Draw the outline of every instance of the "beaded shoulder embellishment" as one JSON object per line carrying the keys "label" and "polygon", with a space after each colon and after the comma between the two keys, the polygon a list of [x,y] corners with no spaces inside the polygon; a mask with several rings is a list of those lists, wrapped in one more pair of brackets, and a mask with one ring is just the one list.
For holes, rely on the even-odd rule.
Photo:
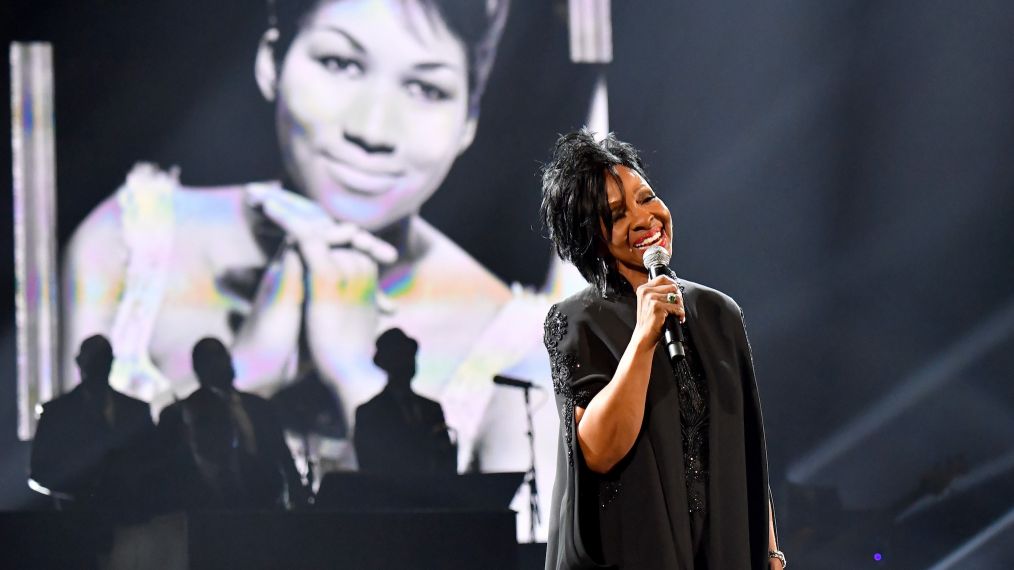
{"label": "beaded shoulder embellishment", "polygon": [[575,395],[570,383],[573,376],[576,360],[573,355],[564,353],[560,350],[559,345],[566,333],[568,321],[567,316],[560,312],[555,303],[549,310],[544,325],[544,343],[549,356],[552,380],[555,393],[562,398],[561,423],[569,462],[573,466],[573,453],[572,449],[573,439],[572,428],[574,421]]}
{"label": "beaded shoulder embellishment", "polygon": [[[574,463],[573,450],[573,430],[576,406],[587,407],[594,395],[591,390],[573,390],[572,381],[575,370],[578,366],[574,355],[562,352],[559,345],[566,333],[568,324],[567,316],[560,312],[557,306],[553,304],[546,318],[544,328],[544,342],[549,356],[554,390],[562,401],[561,418],[561,427],[565,441],[569,465],[573,467]],[[606,508],[620,494],[621,484],[618,479],[601,479],[599,486],[599,503],[601,508]]]}

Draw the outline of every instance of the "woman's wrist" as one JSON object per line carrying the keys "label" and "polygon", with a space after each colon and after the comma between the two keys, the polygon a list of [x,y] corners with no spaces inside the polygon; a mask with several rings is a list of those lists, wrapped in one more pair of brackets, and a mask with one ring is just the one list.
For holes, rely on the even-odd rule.
{"label": "woman's wrist", "polygon": [[651,331],[643,330],[640,326],[636,326],[631,341],[637,354],[644,355],[649,355],[653,353],[658,342],[657,335]]}

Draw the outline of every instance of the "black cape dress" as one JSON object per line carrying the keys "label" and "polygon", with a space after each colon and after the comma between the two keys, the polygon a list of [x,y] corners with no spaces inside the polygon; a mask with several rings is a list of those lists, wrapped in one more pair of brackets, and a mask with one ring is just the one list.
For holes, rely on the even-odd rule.
{"label": "black cape dress", "polygon": [[[695,569],[685,477],[678,386],[662,343],[655,350],[642,428],[631,451],[606,475],[595,474],[585,465],[576,436],[574,407],[584,407],[610,380],[631,337],[636,321],[636,299],[632,290],[610,291],[604,296],[591,287],[551,307],[545,322],[545,344],[550,357],[556,400],[561,419],[559,448],[546,563],[546,569],[609,568],[638,569]],[[765,438],[751,352],[740,307],[729,296],[710,288],[681,279],[687,315],[687,327],[707,383],[708,429],[706,538],[702,546],[709,570],[768,569],[768,509],[769,493]]]}

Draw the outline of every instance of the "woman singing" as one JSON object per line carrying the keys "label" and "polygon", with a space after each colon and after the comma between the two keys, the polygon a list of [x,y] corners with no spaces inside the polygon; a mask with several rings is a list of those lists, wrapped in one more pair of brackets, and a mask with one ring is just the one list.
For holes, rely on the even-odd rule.
{"label": "woman singing", "polygon": [[[545,322],[545,338],[561,420],[560,445],[546,568],[783,569],[784,558],[777,548],[769,491],[764,432],[752,358],[741,310],[731,298],[719,291],[666,274],[650,279],[641,259],[646,248],[656,245],[672,252],[673,227],[670,212],[649,184],[635,148],[610,136],[598,143],[588,130],[561,136],[544,171],[541,216],[559,257],[574,264],[591,286],[551,308]],[[670,360],[660,339],[667,316],[679,321],[685,332],[686,358]]]}

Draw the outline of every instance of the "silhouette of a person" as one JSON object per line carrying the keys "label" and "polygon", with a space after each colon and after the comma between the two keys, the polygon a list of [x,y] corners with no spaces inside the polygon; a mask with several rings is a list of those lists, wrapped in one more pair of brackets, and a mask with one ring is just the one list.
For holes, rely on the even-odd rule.
{"label": "silhouette of a person", "polygon": [[109,386],[108,380],[114,357],[110,342],[103,335],[94,335],[83,341],[76,358],[82,382],[71,391],[44,404],[32,447],[29,475],[36,483],[58,495],[71,497],[76,508],[115,509],[131,505],[135,499],[142,470],[142,458],[154,429],[148,404],[117,392]]}
{"label": "silhouette of a person", "polygon": [[415,374],[418,343],[397,327],[381,333],[376,342],[375,364],[388,374],[387,386],[375,397],[357,408],[354,435],[354,444],[361,471],[393,475],[440,474],[452,474],[456,472],[456,451],[450,440],[442,409],[439,403],[414,393],[411,389],[411,382]]}
{"label": "silhouette of a person", "polygon": [[192,352],[193,366],[201,387],[188,397],[167,407],[161,414],[158,428],[160,440],[167,451],[173,480],[169,494],[170,508],[270,508],[305,504],[305,491],[270,403],[260,397],[236,390],[233,386],[235,374],[230,353],[220,340],[208,337],[196,343]]}

